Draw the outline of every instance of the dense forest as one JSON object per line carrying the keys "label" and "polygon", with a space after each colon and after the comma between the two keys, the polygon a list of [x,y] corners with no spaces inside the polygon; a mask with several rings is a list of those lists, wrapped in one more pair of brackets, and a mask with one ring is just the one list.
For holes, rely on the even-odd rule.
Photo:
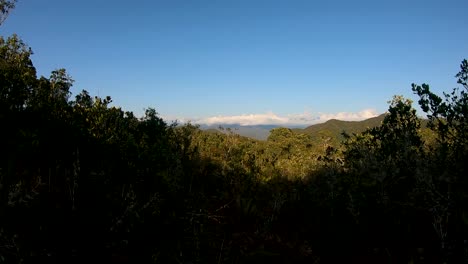
{"label": "dense forest", "polygon": [[[32,51],[17,35],[0,38],[0,263],[263,263],[468,263],[468,180],[466,168],[468,157],[468,60],[463,60],[456,78],[462,89],[454,89],[440,96],[433,93],[427,84],[412,84],[411,90],[420,98],[418,103],[428,119],[422,124],[411,101],[396,95],[389,104],[388,111],[377,125],[360,132],[318,136],[286,128],[275,128],[266,141],[250,139],[231,132],[213,133],[190,124],[168,124],[159,117],[155,109],[149,107],[141,118],[112,104],[111,97],[92,96],[86,90],[72,97],[70,90],[74,81],[64,69],[57,69],[47,77],[38,77],[31,59]],[[0,23],[8,12],[10,1],[2,1]]]}

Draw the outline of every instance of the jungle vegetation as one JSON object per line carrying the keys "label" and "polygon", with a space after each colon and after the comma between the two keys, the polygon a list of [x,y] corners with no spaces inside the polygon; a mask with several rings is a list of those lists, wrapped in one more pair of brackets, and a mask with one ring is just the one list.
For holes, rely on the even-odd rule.
{"label": "jungle vegetation", "polygon": [[[169,124],[159,117],[155,109],[149,107],[142,118],[138,118],[133,113],[112,105],[111,97],[92,96],[86,90],[73,96],[70,91],[74,81],[65,69],[57,69],[47,77],[37,75],[31,59],[32,50],[16,35],[0,39],[0,263],[82,263],[86,262],[119,263],[468,263],[468,180],[466,166],[468,159],[468,60],[463,60],[456,78],[460,87],[439,95],[432,93],[428,84],[412,84],[411,89],[420,98],[418,103],[427,117],[427,130],[422,126],[412,102],[398,95],[390,101],[388,112],[377,125],[360,132],[341,135],[337,143],[333,137],[316,137],[286,128],[274,128],[266,141],[245,138],[233,133],[210,133],[190,124]],[[2,0],[0,12],[6,15],[7,7]]]}

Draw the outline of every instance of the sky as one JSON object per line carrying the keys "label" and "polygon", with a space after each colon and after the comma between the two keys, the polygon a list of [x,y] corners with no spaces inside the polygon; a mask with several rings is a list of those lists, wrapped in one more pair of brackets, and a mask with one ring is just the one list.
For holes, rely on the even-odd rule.
{"label": "sky", "polygon": [[36,0],[32,1],[18,0],[16,7],[0,28],[0,36],[18,34],[34,51],[32,59],[39,75],[49,76],[51,71],[58,68],[65,68],[75,81],[72,91],[74,95],[85,89],[93,95],[112,97],[114,105],[141,116],[146,108],[153,107],[164,119],[213,124],[220,123],[304,125],[325,121],[329,119],[362,120],[385,112],[393,95],[402,95],[417,101],[411,90],[411,83],[429,83],[433,91],[440,94],[457,87],[455,75],[462,60],[468,57],[468,0],[422,1],[362,1],[236,0],[214,1],[202,0],[130,1],[84,0],[78,1]]}

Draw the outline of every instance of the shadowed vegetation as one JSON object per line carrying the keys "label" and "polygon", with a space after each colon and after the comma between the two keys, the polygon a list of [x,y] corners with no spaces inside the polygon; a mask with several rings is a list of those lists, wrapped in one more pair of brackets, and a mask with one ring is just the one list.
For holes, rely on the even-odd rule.
{"label": "shadowed vegetation", "polygon": [[266,141],[249,139],[230,132],[220,133],[200,130],[197,126],[168,124],[150,107],[141,118],[112,105],[111,97],[93,97],[86,90],[72,97],[70,90],[74,81],[64,69],[54,70],[49,77],[38,76],[30,58],[33,51],[15,35],[0,39],[0,198],[0,263],[81,263],[93,261],[108,263],[468,263],[468,186],[466,166],[468,150],[468,89],[467,85],[468,63],[464,60],[456,77],[462,87],[440,97],[432,93],[427,84],[411,86],[428,118],[427,130],[409,100],[396,95],[390,103],[387,114],[368,121],[367,129],[361,129],[351,122],[332,121],[305,129],[302,133],[285,128],[274,128]]}

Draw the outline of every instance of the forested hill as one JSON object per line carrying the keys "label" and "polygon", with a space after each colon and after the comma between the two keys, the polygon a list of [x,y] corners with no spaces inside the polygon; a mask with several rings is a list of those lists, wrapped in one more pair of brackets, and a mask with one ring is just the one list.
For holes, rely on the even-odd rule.
{"label": "forested hill", "polygon": [[[180,126],[166,123],[153,108],[148,108],[141,119],[117,106],[111,106],[112,98],[95,96],[84,90],[73,96],[70,90],[74,81],[65,69],[53,70],[49,77],[39,77],[31,59],[32,51],[16,34],[9,37],[0,36],[0,214],[0,263],[233,263],[320,263],[468,263],[468,169],[468,61],[464,60],[456,77],[462,89],[444,93],[442,98],[430,91],[428,84],[412,85],[412,91],[419,97],[418,104],[430,119],[424,129],[411,100],[396,95],[390,103],[387,115],[361,122],[331,121],[304,129],[308,133],[330,133],[330,137],[313,136],[286,128],[273,128],[265,141],[249,139],[228,131],[209,133],[189,124]],[[349,136],[337,148],[330,138],[344,130],[350,133],[373,125],[377,126]],[[0,15],[11,6],[11,2],[0,1]],[[423,131],[428,131],[437,140],[427,141]]]}
{"label": "forested hill", "polygon": [[[331,141],[338,143],[343,140],[342,132],[345,132],[349,134],[358,133],[362,132],[368,128],[378,127],[384,119],[385,114],[381,115],[361,121],[347,121],[332,119],[325,122],[308,126],[304,128],[298,128],[297,126],[294,128],[289,127],[292,131],[309,135],[313,138],[321,138],[328,137],[334,139]],[[213,132],[227,132],[227,130],[236,134],[258,140],[267,140],[268,137],[272,129],[285,126],[275,125],[251,125],[247,126],[227,124],[223,124],[216,126],[201,126],[202,130]]]}
{"label": "forested hill", "polygon": [[[380,126],[388,113],[385,113],[378,116],[360,121],[348,121],[332,119],[325,122],[308,126],[304,128],[290,128],[293,132],[308,135],[316,143],[325,141],[334,146],[339,146],[344,139],[343,132],[349,135],[361,133],[368,129],[374,128]],[[211,126],[203,125],[199,127],[206,132],[219,133],[232,133],[249,138],[259,140],[267,140],[271,133],[272,129],[282,127],[278,125],[251,125],[247,126],[227,124],[223,124],[216,126]],[[427,127],[428,119],[420,119],[423,137],[428,138],[432,138],[431,133]]]}
{"label": "forested hill", "polygon": [[386,114],[381,114],[379,116],[360,121],[346,121],[334,119],[329,120],[323,123],[311,125],[303,129],[294,129],[292,130],[298,133],[303,133],[309,135],[313,138],[320,139],[327,138],[331,141],[337,144],[344,139],[342,133],[345,132],[349,134],[360,133],[364,131],[369,128],[373,128],[381,125],[381,124],[384,119]]}
{"label": "forested hill", "polygon": [[329,120],[323,123],[311,125],[302,130],[305,134],[313,135],[319,133],[323,131],[329,131],[332,133],[336,133],[341,134],[341,132],[345,131],[348,133],[358,133],[362,132],[368,128],[372,128],[375,127],[380,126],[386,114],[381,114],[381,115],[361,121],[346,121],[334,119]]}
{"label": "forested hill", "polygon": [[241,136],[247,137],[252,139],[263,140],[267,140],[268,136],[270,135],[270,131],[275,128],[280,127],[277,125],[250,125],[246,126],[229,124],[221,124],[216,126],[212,125],[212,126],[203,125],[199,127],[204,131],[211,132],[228,133],[232,132]]}
{"label": "forested hill", "polygon": [[[303,129],[297,128],[292,130],[295,132],[309,135],[313,140],[322,142],[326,141],[333,146],[337,146],[346,139],[342,133],[345,133],[349,135],[362,133],[368,129],[379,127],[382,123],[388,113],[386,113],[361,121],[346,121],[334,119],[329,120],[323,123],[311,125]],[[426,119],[420,119],[421,125],[421,134],[424,139],[433,141],[434,135],[427,126],[429,121]]]}

